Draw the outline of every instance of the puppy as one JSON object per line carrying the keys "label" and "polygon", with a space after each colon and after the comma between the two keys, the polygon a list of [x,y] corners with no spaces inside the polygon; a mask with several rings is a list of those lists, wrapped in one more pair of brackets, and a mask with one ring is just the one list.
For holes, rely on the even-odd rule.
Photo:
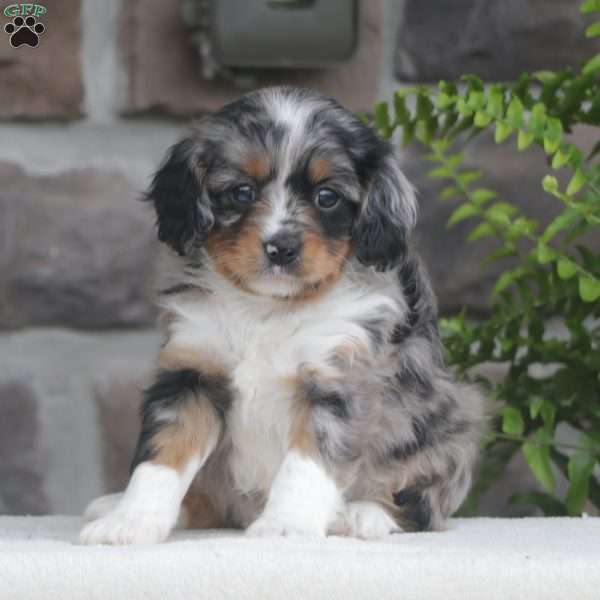
{"label": "puppy", "polygon": [[394,532],[439,529],[466,497],[484,420],[483,401],[476,389],[457,383],[444,367],[437,325],[436,304],[427,274],[409,242],[417,215],[414,191],[401,172],[389,144],[333,100],[303,89],[275,88],[253,92],[201,121],[190,136],[173,147],[146,195],[156,209],[159,239],[166,244],[160,292],[164,341],[158,357],[154,383],[144,392],[141,433],[133,461],[131,479],[124,494],[99,499],[89,507],[81,539],[86,544],[128,544],[162,542],[177,523],[193,527],[238,527],[255,536],[343,534],[360,538],[380,538]]}

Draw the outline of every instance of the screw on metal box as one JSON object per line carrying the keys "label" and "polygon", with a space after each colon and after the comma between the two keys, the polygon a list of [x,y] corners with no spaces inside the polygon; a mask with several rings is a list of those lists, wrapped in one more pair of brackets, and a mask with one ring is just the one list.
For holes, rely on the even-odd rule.
{"label": "screw on metal box", "polygon": [[201,56],[204,76],[212,77],[224,69],[305,68],[319,68],[333,66],[351,58],[357,43],[357,0],[184,0],[184,20],[192,31],[192,38]]}

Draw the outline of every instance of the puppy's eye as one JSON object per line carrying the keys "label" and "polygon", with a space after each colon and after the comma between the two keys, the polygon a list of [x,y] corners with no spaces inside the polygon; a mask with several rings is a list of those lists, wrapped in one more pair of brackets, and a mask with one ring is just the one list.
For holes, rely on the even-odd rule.
{"label": "puppy's eye", "polygon": [[254,189],[251,185],[244,184],[237,187],[233,189],[232,194],[235,201],[241,204],[250,204],[254,202],[256,198],[256,194]]}
{"label": "puppy's eye", "polygon": [[315,200],[316,204],[320,209],[325,210],[330,210],[337,206],[340,200],[340,196],[334,191],[328,188],[321,188],[317,193]]}

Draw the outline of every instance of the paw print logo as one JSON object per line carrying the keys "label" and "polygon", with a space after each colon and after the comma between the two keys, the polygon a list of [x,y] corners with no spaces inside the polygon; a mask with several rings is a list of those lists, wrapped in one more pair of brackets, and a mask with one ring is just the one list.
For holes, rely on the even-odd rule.
{"label": "paw print logo", "polygon": [[20,16],[16,16],[12,22],[5,25],[4,29],[6,33],[10,35],[10,42],[14,49],[23,45],[27,45],[33,48],[37,47],[39,43],[39,36],[43,34],[45,30],[44,24],[38,22],[34,16],[29,16],[25,19]]}

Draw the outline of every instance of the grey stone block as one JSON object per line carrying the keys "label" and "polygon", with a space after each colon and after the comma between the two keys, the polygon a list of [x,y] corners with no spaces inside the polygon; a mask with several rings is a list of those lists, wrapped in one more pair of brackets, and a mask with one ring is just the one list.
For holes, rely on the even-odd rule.
{"label": "grey stone block", "polygon": [[[89,501],[105,491],[101,436],[101,417],[93,392],[103,385],[109,386],[125,372],[133,381],[147,373],[159,348],[160,337],[152,331],[85,333],[45,328],[9,333],[0,333],[0,385],[14,381],[26,381],[37,400],[37,409],[45,443],[44,456],[47,462],[43,472],[50,512],[61,514],[80,514]],[[30,411],[19,404],[17,414],[20,419]],[[126,471],[130,457],[123,453],[123,464]],[[34,491],[36,486],[27,484],[24,489]],[[4,432],[0,410],[0,436]],[[4,453],[0,448],[0,466],[3,462]],[[128,406],[124,406],[122,416],[126,418]],[[0,490],[3,490],[3,479],[0,475]],[[129,408],[133,418],[136,407]],[[31,439],[22,437],[28,444]],[[0,409],[3,404],[0,396]]]}
{"label": "grey stone block", "polygon": [[49,502],[45,488],[45,477],[47,470],[47,463],[44,451],[45,446],[39,411],[38,399],[27,381],[22,377],[0,382],[0,514],[28,514],[39,515],[49,511]]}
{"label": "grey stone block", "polygon": [[[36,49],[26,46],[12,48],[5,33],[1,30],[0,56],[0,119],[12,119],[17,118],[29,120],[50,119],[75,119],[82,115],[83,89],[80,60],[81,50],[81,28],[80,24],[81,0],[55,0],[45,5],[49,12],[39,19],[46,28]],[[1,9],[6,8],[10,3],[4,2]],[[1,29],[8,20],[3,17]]]}
{"label": "grey stone block", "polygon": [[569,0],[407,0],[397,38],[395,69],[397,77],[403,81],[436,81],[442,79],[456,79],[463,74],[472,73],[489,80],[514,80],[521,72],[545,69],[559,69],[582,62],[600,49],[600,45],[585,38],[586,19],[579,13],[579,1]]}
{"label": "grey stone block", "polygon": [[137,326],[152,323],[154,313],[151,298],[153,269],[156,245],[152,211],[137,200],[138,194],[123,174],[86,168],[54,176],[30,176],[14,165],[0,163],[0,245],[0,328],[15,328],[30,325],[64,325],[89,328],[104,328],[112,326]]}
{"label": "grey stone block", "polygon": [[149,383],[151,362],[140,362],[135,369],[118,367],[94,386],[94,394],[97,410],[102,459],[104,493],[111,493],[123,490],[128,482],[130,466],[140,429],[139,410],[143,390]]}

